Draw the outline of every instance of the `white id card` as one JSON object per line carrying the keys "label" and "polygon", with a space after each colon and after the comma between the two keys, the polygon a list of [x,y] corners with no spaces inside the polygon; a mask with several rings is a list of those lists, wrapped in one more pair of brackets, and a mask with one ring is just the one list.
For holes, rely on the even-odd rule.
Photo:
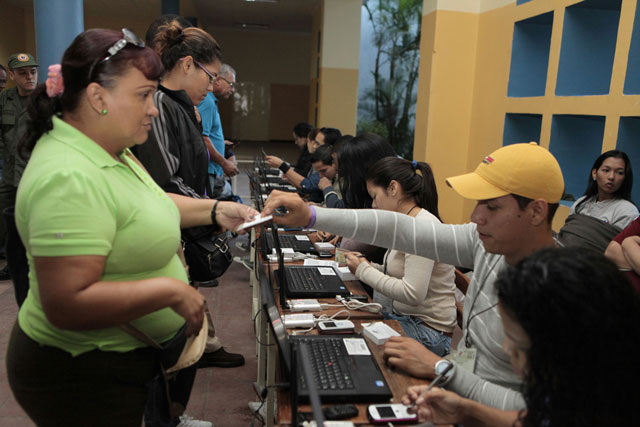
{"label": "white id card", "polygon": [[320,274],[324,276],[327,275],[335,276],[336,274],[333,268],[329,267],[318,267],[318,270]]}
{"label": "white id card", "polygon": [[475,365],[477,356],[477,349],[474,347],[468,347],[470,348],[461,349],[455,352],[452,356],[452,360],[455,360],[456,366],[466,370],[467,371],[473,373],[475,369]]}
{"label": "white id card", "polygon": [[348,355],[369,355],[371,354],[367,345],[363,338],[344,338],[343,341],[345,345]]}

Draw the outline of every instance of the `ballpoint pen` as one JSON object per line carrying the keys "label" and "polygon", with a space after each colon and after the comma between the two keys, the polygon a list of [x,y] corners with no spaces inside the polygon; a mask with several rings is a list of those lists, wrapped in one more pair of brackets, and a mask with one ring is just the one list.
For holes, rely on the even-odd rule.
{"label": "ballpoint pen", "polygon": [[445,375],[453,368],[453,364],[449,363],[443,370],[440,374],[436,376],[426,389],[420,394],[412,404],[407,407],[411,408],[415,407],[419,398],[424,396],[434,387],[439,384],[443,380]]}

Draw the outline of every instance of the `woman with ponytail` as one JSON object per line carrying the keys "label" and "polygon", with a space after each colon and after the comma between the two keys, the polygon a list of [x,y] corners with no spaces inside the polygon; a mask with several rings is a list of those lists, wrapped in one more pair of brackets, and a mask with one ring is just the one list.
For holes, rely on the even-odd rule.
{"label": "woman with ponytail", "polygon": [[[146,143],[137,147],[135,153],[156,183],[167,192],[180,194],[194,199],[207,199],[214,195],[209,183],[208,172],[209,156],[203,137],[199,114],[196,107],[212,89],[221,65],[222,53],[219,45],[209,33],[197,27],[184,27],[178,19],[158,26],[153,39],[155,51],[160,55],[165,71],[153,97],[160,114],[152,120],[151,132]],[[242,354],[227,352],[215,334],[215,328],[211,325],[205,353],[198,363],[198,367],[235,367],[243,365],[245,361]],[[190,267],[190,279],[200,286],[217,286],[218,282],[209,269],[203,272],[201,254],[197,244],[185,244],[185,260]],[[207,239],[214,243],[220,230],[210,227],[183,227],[182,238],[187,243]]]}
{"label": "woman with ponytail", "polygon": [[[384,312],[385,318],[398,320],[407,336],[420,342],[437,355],[443,356],[449,352],[451,336],[456,324],[454,267],[419,256],[393,250],[385,252],[383,264],[370,263],[358,253],[354,252],[347,253],[347,262],[350,269],[358,279],[372,287],[375,291],[393,300],[391,312]],[[412,216],[426,222],[441,222],[438,212],[438,196],[432,171],[428,164],[422,162],[410,161],[393,156],[383,158],[375,163],[369,168],[366,179],[366,184],[373,208],[392,211]]]}
{"label": "woman with ponytail", "polygon": [[222,54],[220,47],[211,35],[199,28],[193,27],[184,28],[175,20],[158,27],[154,40],[154,48],[161,58],[165,71],[158,89],[153,96],[155,104],[159,110],[159,115],[152,120],[152,126],[147,143],[136,148],[135,153],[158,185],[167,191],[195,198],[203,198],[213,193],[208,188],[208,154],[202,135],[199,117],[195,106],[199,104],[213,88],[221,64]]}
{"label": "woman with ponytail", "polygon": [[29,290],[11,335],[6,358],[8,379],[16,400],[38,426],[140,426],[147,396],[146,386],[159,372],[159,351],[121,329],[121,325],[133,325],[157,343],[180,342],[201,330],[204,317],[204,297],[190,284],[177,252],[180,245],[180,227],[214,224],[233,229],[257,212],[237,204],[193,199],[163,192],[133,157],[129,148],[146,141],[153,119],[158,113],[152,99],[164,67],[156,53],[129,30],[91,29],[77,36],[65,52],[60,66],[51,66],[46,84],[35,89],[28,111],[32,121],[21,149],[32,154],[17,191],[16,224],[27,251],[29,266]]}

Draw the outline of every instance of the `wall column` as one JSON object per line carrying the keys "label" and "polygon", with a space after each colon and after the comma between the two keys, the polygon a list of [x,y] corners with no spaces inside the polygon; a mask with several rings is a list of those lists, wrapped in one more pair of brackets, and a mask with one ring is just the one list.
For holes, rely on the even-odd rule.
{"label": "wall column", "polygon": [[450,223],[467,222],[469,218],[464,210],[465,200],[445,183],[446,178],[470,172],[478,163],[474,160],[470,161],[469,152],[471,141],[470,132],[474,94],[478,30],[477,2],[456,2],[425,0],[423,6],[420,52],[420,60],[413,159],[429,162],[433,170],[439,195],[439,211],[444,221]]}
{"label": "wall column", "polygon": [[[356,130],[358,91],[358,81],[360,48],[361,0],[324,0],[321,15],[320,32],[319,77],[314,81],[315,72],[312,72],[310,95],[312,105],[317,96],[317,127],[336,127],[344,134],[355,134]],[[313,41],[317,43],[317,33],[315,24]],[[317,55],[313,55],[312,67],[317,66],[316,62]],[[315,114],[314,109],[310,109],[313,124]],[[317,93],[315,81],[318,85]],[[313,49],[318,49],[316,44]]]}
{"label": "wall column", "polygon": [[36,56],[40,66],[39,77],[40,83],[47,79],[47,70],[49,65],[60,63],[64,52],[76,36],[84,31],[84,19],[83,0],[34,0],[34,13],[36,40]]}

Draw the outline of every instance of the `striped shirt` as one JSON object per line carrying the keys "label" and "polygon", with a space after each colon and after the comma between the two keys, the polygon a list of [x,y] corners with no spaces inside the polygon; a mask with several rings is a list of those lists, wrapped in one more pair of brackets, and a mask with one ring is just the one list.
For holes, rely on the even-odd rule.
{"label": "striped shirt", "polygon": [[522,388],[522,379],[513,373],[509,356],[502,349],[504,332],[497,306],[498,297],[494,281],[506,263],[502,255],[487,253],[478,237],[475,224],[452,225],[435,223],[389,211],[329,209],[316,207],[315,228],[371,244],[414,254],[441,262],[474,269],[474,273],[468,288],[464,304],[463,335],[457,349],[464,349],[466,340],[477,349],[477,355],[474,374],[458,367],[445,387],[463,396],[487,405],[506,410],[525,409],[525,402],[518,390]]}

